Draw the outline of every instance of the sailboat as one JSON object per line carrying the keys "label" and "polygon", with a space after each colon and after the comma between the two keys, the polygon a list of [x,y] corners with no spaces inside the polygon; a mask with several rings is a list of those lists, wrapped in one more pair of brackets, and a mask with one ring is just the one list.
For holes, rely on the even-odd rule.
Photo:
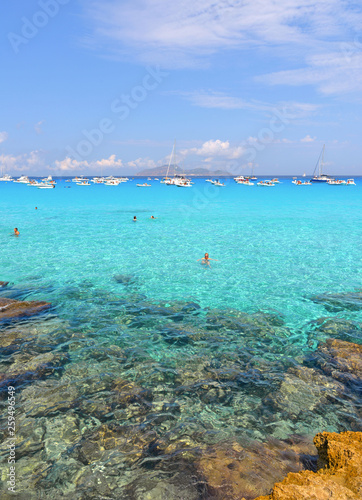
{"label": "sailboat", "polygon": [[[186,178],[185,175],[182,175],[176,174],[176,167],[177,169],[176,160],[176,141],[174,141],[174,144],[170,158],[166,174],[166,176],[162,179],[161,183],[163,183],[167,185],[171,185],[179,187],[191,187],[191,180]],[[175,169],[173,177],[169,177],[169,171],[171,166],[172,158],[174,162],[174,169]]]}
{"label": "sailboat", "polygon": [[[320,155],[317,163],[313,173],[313,178],[312,176],[311,182],[325,182],[325,183],[331,180],[335,180],[332,177],[326,174],[323,174],[324,156],[325,149],[325,145],[323,145],[322,151]],[[318,168],[318,175],[316,175],[316,172]]]}
{"label": "sailboat", "polygon": [[172,159],[173,158],[176,144],[176,141],[174,141],[174,143],[173,148],[171,153],[167,170],[166,175],[160,182],[164,184],[170,185],[173,184],[173,180],[172,179],[168,177]]}
{"label": "sailboat", "polygon": [[254,164],[252,164],[252,175],[250,179],[253,180],[257,180],[257,178],[254,174]]}

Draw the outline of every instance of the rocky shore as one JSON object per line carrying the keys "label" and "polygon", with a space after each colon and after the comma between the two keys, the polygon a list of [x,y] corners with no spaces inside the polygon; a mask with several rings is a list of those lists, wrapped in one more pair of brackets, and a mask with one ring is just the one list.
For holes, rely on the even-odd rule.
{"label": "rocky shore", "polygon": [[340,500],[360,500],[362,496],[362,432],[344,432],[340,434],[323,432],[315,436],[314,443],[318,451],[318,462],[319,470],[315,472],[305,471],[297,473],[290,473],[282,482],[275,484],[270,495],[258,497],[254,500],[327,500],[331,499]]}

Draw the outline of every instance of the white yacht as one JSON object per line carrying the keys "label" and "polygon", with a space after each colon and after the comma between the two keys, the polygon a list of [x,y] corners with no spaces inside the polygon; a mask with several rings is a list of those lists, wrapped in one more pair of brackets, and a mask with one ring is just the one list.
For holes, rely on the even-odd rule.
{"label": "white yacht", "polygon": [[24,176],[21,176],[17,179],[16,179],[13,181],[19,183],[28,184],[30,181],[28,176],[22,175]]}
{"label": "white yacht", "polygon": [[257,183],[257,186],[268,187],[272,187],[276,185],[270,180],[263,180],[265,181],[261,181]]}
{"label": "white yacht", "polygon": [[10,182],[14,180],[9,174],[5,174],[0,177],[0,181],[6,182]]}

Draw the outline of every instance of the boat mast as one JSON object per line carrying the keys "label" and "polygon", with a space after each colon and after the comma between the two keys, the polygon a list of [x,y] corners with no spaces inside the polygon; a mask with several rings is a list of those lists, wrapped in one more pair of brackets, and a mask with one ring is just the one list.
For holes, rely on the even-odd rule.
{"label": "boat mast", "polygon": [[322,152],[322,156],[319,166],[319,178],[322,174],[323,166],[324,162],[324,158],[325,144],[323,146]]}
{"label": "boat mast", "polygon": [[176,143],[176,139],[174,142],[174,145],[171,153],[169,162],[167,171],[166,175],[166,179],[168,179],[168,176],[171,163],[174,153]]}

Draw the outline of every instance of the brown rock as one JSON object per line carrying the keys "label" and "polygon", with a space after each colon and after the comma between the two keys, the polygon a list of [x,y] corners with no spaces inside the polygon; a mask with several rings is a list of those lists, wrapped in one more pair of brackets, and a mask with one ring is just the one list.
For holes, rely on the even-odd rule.
{"label": "brown rock", "polygon": [[310,299],[316,303],[322,303],[327,310],[333,312],[337,312],[342,310],[346,310],[357,311],[362,309],[362,290],[355,290],[357,291],[346,293],[327,293],[312,297]]}
{"label": "brown rock", "polygon": [[115,396],[113,399],[116,404],[116,408],[126,408],[130,405],[135,403],[147,409],[151,408],[152,404],[153,396],[151,391],[138,386],[132,382],[121,379],[117,379],[114,383],[113,389]]}
{"label": "brown rock", "polygon": [[53,374],[57,370],[68,361],[68,356],[66,353],[56,352],[48,352],[34,357],[28,358],[24,356],[15,356],[15,361],[6,372],[0,374],[0,388],[7,386],[30,381],[32,380],[41,379]]}
{"label": "brown rock", "polygon": [[355,386],[358,389],[360,386],[362,375],[362,345],[347,342],[331,338],[319,346],[315,357],[315,361],[318,367],[327,375],[332,377],[337,380],[346,384]]}
{"label": "brown rock", "polygon": [[328,500],[332,499],[339,500],[361,500],[362,496],[362,432],[352,432],[332,433],[322,432],[315,436],[314,443],[318,450],[319,458],[319,465],[324,467],[316,473],[309,471],[305,471],[298,473],[290,473],[282,482],[275,485],[270,495],[256,498],[255,500]]}
{"label": "brown rock", "polygon": [[237,443],[231,443],[227,445],[217,445],[206,452],[196,466],[206,482],[210,500],[233,500],[252,499],[259,494],[269,492],[276,478],[281,477],[288,472],[301,470],[305,468],[306,458],[305,452],[312,449],[305,442],[298,443],[296,438],[294,442],[288,443],[276,439],[265,444],[256,443],[245,449]]}
{"label": "brown rock", "polygon": [[0,288],[7,286],[9,282],[1,281],[0,282]]}
{"label": "brown rock", "polygon": [[12,299],[4,298],[0,298],[0,320],[10,320],[25,317],[31,316],[39,313],[51,307],[51,304],[43,301],[20,301]]}

